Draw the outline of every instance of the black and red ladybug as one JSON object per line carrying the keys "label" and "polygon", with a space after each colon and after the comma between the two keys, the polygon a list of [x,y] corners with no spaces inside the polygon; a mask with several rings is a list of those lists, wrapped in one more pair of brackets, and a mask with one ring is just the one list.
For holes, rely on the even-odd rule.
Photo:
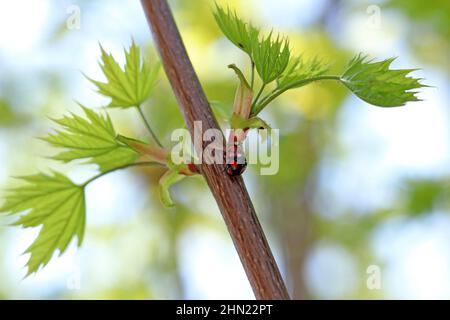
{"label": "black and red ladybug", "polygon": [[239,176],[245,171],[247,167],[247,163],[245,155],[242,150],[242,149],[238,144],[234,143],[233,145],[228,148],[225,157],[225,169],[228,175],[233,176]]}

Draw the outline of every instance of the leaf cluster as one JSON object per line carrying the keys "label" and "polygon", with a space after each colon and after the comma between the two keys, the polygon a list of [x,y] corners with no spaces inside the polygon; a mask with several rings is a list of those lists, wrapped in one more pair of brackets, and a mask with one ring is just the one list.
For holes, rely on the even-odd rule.
{"label": "leaf cluster", "polygon": [[[417,89],[427,86],[420,83],[420,79],[408,75],[417,69],[390,69],[394,58],[387,59],[377,62],[370,60],[365,56],[360,54],[351,60],[347,69],[340,75],[328,75],[329,66],[316,57],[312,59],[306,59],[302,56],[292,55],[288,38],[279,35],[274,36],[273,31],[266,36],[261,36],[261,31],[253,25],[244,21],[231,9],[226,10],[217,5],[214,16],[219,27],[226,37],[234,44],[249,55],[252,63],[251,85],[253,90],[253,68],[255,68],[261,80],[262,84],[257,95],[253,98],[251,116],[255,116],[277,97],[288,90],[298,88],[315,81],[333,80],[338,81],[344,85],[359,98],[371,104],[382,107],[402,106],[411,101],[418,101],[417,95]],[[276,80],[275,88],[267,91],[267,85]]]}
{"label": "leaf cluster", "polygon": [[[154,161],[138,162],[142,155],[139,150],[124,142],[129,140],[117,133],[108,114],[96,112],[84,106],[80,105],[84,115],[70,114],[58,119],[53,119],[57,126],[54,131],[41,139],[49,143],[59,151],[52,159],[67,163],[78,159],[84,163],[97,165],[100,173],[81,184],[76,184],[64,174],[56,172],[49,174],[40,173],[18,178],[24,183],[18,187],[8,189],[6,195],[4,204],[0,207],[0,212],[21,215],[14,224],[24,227],[41,227],[39,234],[25,252],[31,254],[27,264],[27,276],[48,264],[54,253],[58,251],[62,254],[74,238],[78,238],[78,245],[81,245],[84,235],[86,217],[85,190],[86,185],[107,173],[132,166],[145,164],[152,165]],[[110,107],[139,107],[141,103],[147,99],[155,83],[158,67],[141,62],[140,49],[133,41],[129,51],[125,50],[126,64],[122,70],[113,57],[101,48],[103,63],[101,67],[108,82],[104,83],[92,80],[97,86],[100,93],[111,98]]]}

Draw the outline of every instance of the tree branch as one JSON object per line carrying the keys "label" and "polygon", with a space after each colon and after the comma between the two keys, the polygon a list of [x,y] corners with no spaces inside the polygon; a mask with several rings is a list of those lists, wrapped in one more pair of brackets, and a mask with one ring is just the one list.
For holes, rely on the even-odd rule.
{"label": "tree branch", "polygon": [[[202,172],[215,198],[223,217],[257,299],[290,299],[287,291],[253,206],[241,177],[231,177],[226,174],[223,165],[216,164],[210,165],[202,163]],[[194,137],[194,121],[201,121],[203,131],[213,128],[220,129],[212,113],[210,106],[187,54],[180,35],[169,7],[166,0],[141,0],[142,4],[164,67],[190,132]],[[201,154],[202,149],[196,151]]]}

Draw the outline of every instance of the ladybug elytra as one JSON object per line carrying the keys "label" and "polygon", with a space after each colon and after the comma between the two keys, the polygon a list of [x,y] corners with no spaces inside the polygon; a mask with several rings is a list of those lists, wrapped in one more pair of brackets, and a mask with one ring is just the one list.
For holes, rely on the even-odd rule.
{"label": "ladybug elytra", "polygon": [[246,158],[240,147],[236,144],[233,144],[228,150],[226,155],[225,158],[225,166],[227,174],[231,176],[236,176],[240,175],[246,170],[247,164]]}

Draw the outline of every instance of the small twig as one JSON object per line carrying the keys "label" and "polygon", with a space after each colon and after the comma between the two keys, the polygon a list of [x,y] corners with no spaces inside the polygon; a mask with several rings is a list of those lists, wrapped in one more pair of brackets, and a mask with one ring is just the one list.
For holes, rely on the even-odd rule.
{"label": "small twig", "polygon": [[103,176],[116,171],[126,169],[131,167],[144,166],[160,166],[164,167],[164,166],[157,162],[153,161],[146,161],[144,162],[136,162],[116,167],[108,171],[102,172],[92,177],[86,181],[82,184],[81,183],[81,187],[85,187],[92,182],[102,177]]}
{"label": "small twig", "polygon": [[251,59],[250,58],[251,62],[251,77],[250,86],[252,90],[254,85],[255,71],[255,64],[253,60]]}
{"label": "small twig", "polygon": [[136,106],[136,108],[139,114],[147,129],[150,134],[159,147],[163,148],[163,146],[152,129],[144,114],[140,105],[138,106]]}
{"label": "small twig", "polygon": [[[287,291],[249,196],[241,177],[232,177],[226,174],[223,165],[202,163],[201,167],[204,176],[216,200],[243,265],[252,288],[257,299],[290,299]],[[208,102],[190,61],[171,12],[166,0],[141,0],[142,4],[164,67],[190,132],[194,137],[194,121],[201,121],[203,131],[210,129],[219,129]],[[197,150],[198,154],[202,154],[204,145]]]}
{"label": "small twig", "polygon": [[260,97],[263,92],[266,85],[266,84],[263,83],[254,100],[252,106],[252,110],[254,106],[256,106],[258,101]]}
{"label": "small twig", "polygon": [[341,79],[339,76],[331,75],[326,76],[319,76],[311,78],[304,79],[294,83],[281,89],[277,89],[263,98],[259,104],[256,104],[257,101],[255,100],[252,110],[251,116],[255,116],[267,106],[271,102],[276,98],[286,91],[293,88],[297,88],[302,86],[316,81],[325,80],[335,80],[339,81]]}

